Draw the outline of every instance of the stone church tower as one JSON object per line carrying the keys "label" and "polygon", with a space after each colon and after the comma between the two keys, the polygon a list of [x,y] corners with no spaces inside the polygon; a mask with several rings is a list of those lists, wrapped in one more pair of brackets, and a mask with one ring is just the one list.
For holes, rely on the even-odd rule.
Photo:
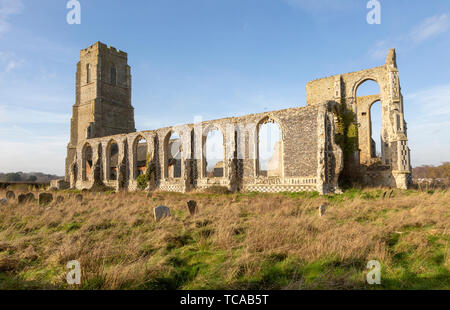
{"label": "stone church tower", "polygon": [[78,143],[87,139],[127,133],[135,132],[134,109],[131,104],[131,80],[130,67],[127,62],[128,54],[99,42],[85,49],[80,51],[80,60],[77,65],[76,80],[76,101],[73,107],[71,122],[70,140],[68,147],[66,161],[66,182],[69,175],[70,166],[74,159]]}

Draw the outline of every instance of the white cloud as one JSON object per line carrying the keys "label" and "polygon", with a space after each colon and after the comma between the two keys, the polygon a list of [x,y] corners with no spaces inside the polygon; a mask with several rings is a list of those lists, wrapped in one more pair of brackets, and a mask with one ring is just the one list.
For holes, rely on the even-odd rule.
{"label": "white cloud", "polygon": [[21,0],[2,0],[0,3],[0,36],[9,31],[10,29],[10,24],[9,20],[11,15],[17,14],[21,12],[24,8],[23,4]]}
{"label": "white cloud", "polygon": [[446,13],[441,15],[437,15],[430,17],[426,19],[418,26],[411,32],[411,37],[414,41],[418,42],[423,41],[439,34],[444,33],[448,30],[450,25],[448,16]]}
{"label": "white cloud", "polygon": [[0,50],[0,73],[8,73],[23,63],[24,61],[11,52],[1,52]]}
{"label": "white cloud", "polygon": [[398,46],[397,44],[391,42],[391,43],[387,41],[378,41],[375,45],[374,47],[369,50],[369,56],[374,59],[383,59],[387,54],[389,49],[393,47]]}
{"label": "white cloud", "polygon": [[443,14],[441,15],[437,15],[427,18],[409,32],[402,35],[396,38],[392,38],[376,42],[375,46],[369,50],[369,56],[374,59],[383,59],[387,54],[388,49],[394,47],[397,49],[410,49],[428,39],[448,31],[450,27],[450,22],[447,14]]}
{"label": "white cloud", "polygon": [[408,135],[410,142],[412,160],[414,166],[425,164],[434,164],[436,165],[449,160],[450,148],[450,84],[445,84],[428,88],[409,95],[405,96],[404,103],[406,110],[406,120],[408,124]]}
{"label": "white cloud", "polygon": [[450,84],[436,86],[405,96],[405,101],[409,101],[413,103],[415,107],[421,110],[421,117],[424,118],[440,116],[450,119]]}
{"label": "white cloud", "polygon": [[12,141],[1,138],[0,139],[1,150],[7,150],[7,152],[0,152],[0,171],[5,172],[19,171],[30,172],[35,171],[60,175],[64,175],[64,163],[67,140],[67,136],[59,136],[55,137],[33,137],[33,139]]}

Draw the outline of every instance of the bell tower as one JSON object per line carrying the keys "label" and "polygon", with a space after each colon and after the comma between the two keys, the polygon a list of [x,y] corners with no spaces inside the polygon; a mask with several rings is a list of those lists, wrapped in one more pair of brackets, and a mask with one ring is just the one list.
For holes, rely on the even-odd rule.
{"label": "bell tower", "polygon": [[77,65],[76,80],[76,98],[72,113],[70,136],[66,160],[66,182],[68,178],[70,166],[75,158],[77,144],[84,140],[98,137],[135,132],[134,109],[131,104],[131,76],[127,53],[98,42],[86,49],[80,51],[80,60]]}

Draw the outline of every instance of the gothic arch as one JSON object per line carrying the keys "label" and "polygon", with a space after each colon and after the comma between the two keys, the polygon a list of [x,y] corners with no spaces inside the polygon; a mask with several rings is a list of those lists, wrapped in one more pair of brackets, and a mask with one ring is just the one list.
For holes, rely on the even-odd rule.
{"label": "gothic arch", "polygon": [[[257,123],[256,130],[256,153],[255,168],[256,176],[261,177],[265,176],[269,176],[269,174],[274,174],[271,176],[276,176],[280,177],[284,176],[284,160],[283,156],[284,152],[283,139],[283,130],[280,121],[275,118],[271,115],[266,115]],[[272,154],[272,158],[268,161],[274,160],[277,164],[278,169],[269,170],[268,168],[265,173],[267,175],[263,175],[265,170],[261,169],[261,162],[260,137],[261,127],[268,123],[273,123],[277,125],[279,132],[280,136],[280,140],[278,141],[278,155],[275,151],[276,147],[276,143],[274,145],[274,149]],[[278,159],[275,159],[274,156],[278,156]]]}
{"label": "gothic arch", "polygon": [[351,93],[352,93],[352,97],[356,100],[357,96],[357,91],[359,87],[363,84],[368,81],[372,81],[378,84],[378,85],[380,89],[380,96],[381,94],[382,85],[380,82],[378,77],[374,75],[367,75],[355,82],[353,85]]}
{"label": "gothic arch", "polygon": [[92,177],[93,159],[93,150],[92,146],[88,143],[85,143],[82,149],[82,180],[85,181],[90,181]]}
{"label": "gothic arch", "polygon": [[[133,179],[137,179],[140,174],[146,173],[147,167],[152,157],[152,155],[149,150],[150,142],[148,138],[141,134],[138,134],[135,138],[132,145],[133,167]],[[145,144],[146,148],[145,152],[139,149],[139,144]],[[144,165],[142,165],[142,161],[145,161]],[[141,156],[145,156],[145,158],[140,158]],[[140,142],[144,140],[146,142]]]}
{"label": "gothic arch", "polygon": [[106,149],[106,179],[111,181],[115,181],[118,179],[119,159],[119,144],[115,139],[111,139],[108,143]]}
{"label": "gothic arch", "polygon": [[[220,135],[222,139],[222,146],[221,144],[222,152],[222,173],[217,172],[217,177],[225,177],[226,171],[225,167],[226,153],[226,135],[221,125],[212,123],[206,126],[203,131],[202,136],[202,169],[201,173],[202,177],[207,177],[208,173],[207,168],[208,168],[207,161],[208,155],[207,153],[208,135],[216,130]],[[213,169],[213,175],[215,175]]]}
{"label": "gothic arch", "polygon": [[[172,127],[166,134],[163,142],[164,166],[164,178],[168,178],[170,177],[177,178],[181,178],[183,174],[182,151],[183,153],[183,135],[179,133],[180,132]],[[170,140],[173,134],[177,134],[179,138],[178,151],[173,150],[175,154],[172,154],[172,148],[176,148],[178,146],[170,146]],[[169,176],[169,166],[173,166],[173,176]]]}

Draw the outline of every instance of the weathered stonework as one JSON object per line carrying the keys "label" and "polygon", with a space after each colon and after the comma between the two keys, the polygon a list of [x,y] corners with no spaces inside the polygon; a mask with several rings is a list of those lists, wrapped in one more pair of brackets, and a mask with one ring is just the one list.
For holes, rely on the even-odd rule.
{"label": "weathered stonework", "polygon": [[[358,129],[359,151],[355,156],[354,166],[358,168],[363,184],[375,186],[381,185],[402,188],[407,188],[411,177],[410,154],[407,141],[407,127],[404,119],[403,100],[400,87],[395,50],[391,49],[386,59],[385,65],[374,68],[325,78],[309,82],[306,86],[308,107],[330,100],[339,103],[345,103],[347,108],[355,112]],[[381,102],[382,112],[381,157],[377,158],[375,153],[374,144],[371,140],[370,107],[377,101]],[[380,86],[380,95],[356,97],[358,87],[367,80],[375,81]]]}
{"label": "weathered stonework", "polygon": [[[341,104],[345,102],[348,109],[352,109],[360,126],[358,164],[367,184],[406,187],[411,173],[406,135],[406,127],[403,117],[403,105],[395,62],[395,52],[391,51],[385,66],[313,81],[307,84],[307,106],[208,121],[135,133],[133,109],[131,105],[131,78],[126,54],[97,42],[94,46],[82,51],[77,73],[77,98],[71,125],[71,136],[66,164],[66,179],[72,188],[85,189],[99,183],[119,189],[136,190],[138,176],[144,173],[148,176],[150,190],[176,191],[181,192],[221,185],[232,191],[288,192],[317,191],[322,194],[339,192],[338,178],[344,167],[343,152],[335,140],[335,125]],[[277,172],[269,175],[259,170],[258,139],[260,126],[269,121],[277,123],[281,131],[281,140],[278,144]],[[375,161],[370,140],[370,120],[366,117],[372,103],[380,99],[383,107],[383,145],[382,168],[373,169],[371,163]],[[213,130],[219,130],[223,136],[224,159],[220,164],[221,176],[207,173],[204,152],[207,134]],[[356,87],[369,78],[379,82],[381,91],[379,97],[367,98],[356,98]],[[147,149],[147,161],[138,160],[139,141],[144,141]],[[86,69],[88,63],[94,65],[97,73],[88,79]],[[111,68],[121,68],[113,79],[122,83],[109,83]],[[174,145],[180,149],[180,154],[173,158]],[[172,133],[177,133],[180,141],[171,140]],[[91,80],[94,86],[82,82]],[[86,101],[89,108],[81,108]]]}

